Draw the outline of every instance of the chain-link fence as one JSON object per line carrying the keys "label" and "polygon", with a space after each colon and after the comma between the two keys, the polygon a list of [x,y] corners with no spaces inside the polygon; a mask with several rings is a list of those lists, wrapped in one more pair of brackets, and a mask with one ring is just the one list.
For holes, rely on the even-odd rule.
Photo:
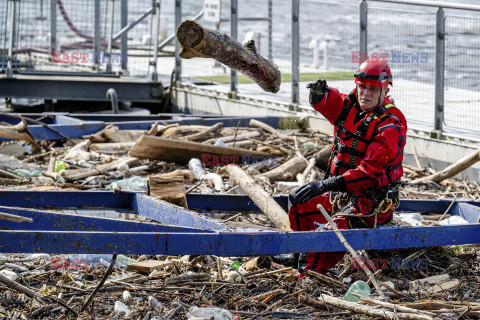
{"label": "chain-link fence", "polygon": [[446,14],[445,29],[446,33],[445,40],[445,113],[444,120],[445,128],[450,129],[457,129],[480,132],[480,109],[479,105],[480,101],[478,74],[480,57],[480,19],[474,18],[451,15]]}
{"label": "chain-link fence", "polygon": [[[479,100],[476,59],[480,54],[480,18],[466,17],[450,8],[438,9],[433,2],[425,2],[423,6],[412,6],[393,0],[388,3],[370,0],[360,3],[355,0],[276,0],[256,1],[220,0],[221,7],[220,22],[209,22],[201,15],[204,5],[203,1],[179,0],[0,0],[0,69],[5,73],[9,59],[15,70],[92,72],[103,73],[108,70],[107,62],[94,60],[95,53],[102,55],[109,52],[117,58],[112,65],[112,71],[128,71],[129,75],[145,76],[152,73],[155,44],[161,44],[156,68],[159,74],[170,75],[181,64],[176,76],[197,83],[213,83],[210,88],[227,91],[231,90],[230,70],[212,59],[197,58],[186,60],[174,58],[174,41],[166,41],[173,38],[178,22],[195,18],[205,27],[231,34],[231,19],[237,19],[237,39],[242,42],[253,38],[260,54],[273,62],[282,73],[282,84],[278,94],[268,94],[244,75],[238,74],[238,93],[308,105],[305,83],[321,78],[327,79],[329,85],[347,93],[354,88],[353,73],[363,59],[376,57],[388,60],[394,76],[394,85],[389,93],[411,123],[437,130],[459,130],[480,131],[480,115],[475,111]],[[107,47],[111,37],[128,24],[134,24],[125,37],[117,37],[111,43],[111,50]],[[74,53],[89,53],[87,63],[71,63],[72,55]],[[157,42],[156,33],[155,4],[160,12]],[[292,83],[292,70],[299,70],[299,84]],[[480,7],[468,5],[469,12],[478,15]],[[9,54],[11,33],[14,39],[11,58]],[[51,55],[51,48],[61,52],[60,56]],[[141,14],[145,18],[135,25]],[[15,15],[10,14],[16,2]],[[125,38],[127,42],[122,51],[122,42]],[[231,11],[232,4],[239,9]],[[14,30],[9,26],[15,20]],[[360,52],[363,47],[367,54]],[[56,18],[53,24],[52,13]]]}

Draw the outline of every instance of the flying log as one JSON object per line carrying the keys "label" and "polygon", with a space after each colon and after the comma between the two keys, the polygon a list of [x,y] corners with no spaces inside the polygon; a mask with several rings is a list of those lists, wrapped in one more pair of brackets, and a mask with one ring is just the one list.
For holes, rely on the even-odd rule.
{"label": "flying log", "polygon": [[181,46],[180,57],[187,59],[197,57],[212,58],[224,64],[229,67],[238,71],[245,75],[254,81],[265,91],[275,93],[279,91],[281,80],[281,76],[280,71],[273,66],[269,61],[257,53],[255,45],[253,40],[248,41],[244,46],[237,41],[224,33],[214,30],[206,28],[191,20],[186,20],[178,27],[176,35]]}

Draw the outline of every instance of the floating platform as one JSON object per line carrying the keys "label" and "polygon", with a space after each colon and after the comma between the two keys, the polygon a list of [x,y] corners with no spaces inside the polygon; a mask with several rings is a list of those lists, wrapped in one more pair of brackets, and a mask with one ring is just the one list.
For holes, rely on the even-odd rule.
{"label": "floating platform", "polygon": [[[216,211],[233,215],[239,212],[262,213],[246,195],[187,194],[188,209],[155,199],[142,193],[128,192],[115,193],[103,191],[52,191],[42,192],[20,191],[0,191],[0,212],[31,218],[34,222],[15,222],[0,220],[0,253],[22,253],[43,252],[53,254],[84,253],[171,255],[192,254],[226,256],[245,256],[268,255],[296,252],[346,251],[333,231],[289,232],[232,227],[219,220],[209,218],[202,213]],[[463,225],[409,227],[401,226],[381,226],[377,229],[358,229],[341,231],[355,250],[396,249],[480,243],[480,201],[444,199],[439,200],[402,200],[397,212],[415,212],[437,214],[447,213],[461,217],[470,223]],[[287,195],[273,197],[283,208],[287,210]]]}

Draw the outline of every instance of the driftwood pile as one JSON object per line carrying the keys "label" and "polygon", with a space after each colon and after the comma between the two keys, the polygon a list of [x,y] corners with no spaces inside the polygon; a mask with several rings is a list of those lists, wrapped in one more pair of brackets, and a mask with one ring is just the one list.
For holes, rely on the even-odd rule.
{"label": "driftwood pile", "polygon": [[[272,261],[272,257],[256,257],[244,258],[237,272],[233,266],[238,257],[194,256],[131,256],[138,261],[129,263],[127,268],[115,265],[115,255],[101,264],[92,264],[86,259],[64,256],[51,257],[47,255],[21,255],[0,256],[0,316],[12,319],[186,319],[192,308],[217,308],[216,313],[224,312],[232,315],[231,319],[303,319],[326,318],[341,319],[359,314],[364,318],[387,319],[474,319],[480,317],[480,296],[478,272],[477,248],[437,249],[423,249],[415,259],[426,258],[430,264],[428,270],[409,268],[394,270],[391,264],[392,256],[412,259],[409,251],[395,251],[369,252],[371,259],[388,260],[387,269],[372,270],[378,282],[388,287],[384,290],[385,300],[380,301],[378,295],[373,294],[357,303],[342,300],[350,284],[357,280],[369,281],[364,273],[351,266],[351,259],[345,257],[344,262],[324,275],[305,270],[303,279],[299,279],[299,272],[285,261],[285,265]],[[14,280],[7,279],[13,275]]]}
{"label": "driftwood pile", "polygon": [[[346,302],[341,299],[354,280],[370,281],[348,253],[342,263],[325,275],[304,271],[301,277],[289,257],[277,257],[244,258],[239,272],[230,267],[238,257],[224,258],[212,256],[132,256],[138,263],[130,263],[127,269],[114,266],[115,256],[105,262],[103,268],[88,264],[84,266],[72,257],[17,255],[0,256],[0,316],[12,319],[75,319],[186,319],[192,307],[216,307],[226,310],[238,319],[282,319],[343,318],[361,314],[365,318],[403,319],[480,318],[480,296],[478,270],[478,248],[474,246],[413,250],[371,251],[362,253],[368,260],[377,282],[386,289],[381,296],[376,292],[359,303]],[[125,189],[146,190],[152,195],[182,206],[188,206],[184,195],[191,192],[232,194],[247,193],[266,215],[212,212],[207,215],[234,226],[288,230],[284,211],[269,201],[272,194],[287,193],[293,186],[322,178],[332,138],[310,129],[300,132],[293,130],[277,130],[260,121],[252,120],[249,127],[224,127],[222,123],[206,126],[156,123],[149,131],[121,130],[112,125],[99,132],[77,140],[53,141],[33,141],[25,123],[3,130],[3,137],[12,138],[11,131],[22,133],[21,139],[29,143],[3,142],[0,146],[0,181],[4,188],[39,190],[103,190],[107,187],[114,192]],[[443,171],[436,172],[418,162],[416,167],[405,166],[404,186],[401,192],[403,198],[429,199],[447,197],[480,199],[480,187],[477,183],[452,181]],[[122,179],[140,177],[145,183],[138,185],[121,184]],[[463,158],[461,163],[448,173],[466,166]],[[192,165],[192,158],[197,158],[202,167]],[[477,157],[470,156],[467,161],[476,161]],[[65,168],[55,170],[62,162]],[[15,217],[0,216],[1,220]],[[383,294],[387,300],[379,301]]]}

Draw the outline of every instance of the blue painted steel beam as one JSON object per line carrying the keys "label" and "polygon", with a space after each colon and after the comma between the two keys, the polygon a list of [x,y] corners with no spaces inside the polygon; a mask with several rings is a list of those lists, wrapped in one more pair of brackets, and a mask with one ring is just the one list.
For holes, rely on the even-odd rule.
{"label": "blue painted steel beam", "polygon": [[[115,252],[123,254],[166,254],[171,255],[194,254],[230,256],[271,255],[293,252],[305,252],[346,251],[333,231],[278,233],[243,233],[223,232],[210,234],[204,233],[137,233],[107,232],[63,232],[41,231],[0,231],[0,252],[44,252],[53,254],[62,253],[111,253]],[[383,227],[377,230],[367,229],[344,230],[342,233],[355,250],[369,250],[400,249],[416,247],[423,247],[480,243],[480,224],[439,227]]]}
{"label": "blue painted steel beam", "polygon": [[[111,231],[122,232],[200,232],[201,230],[186,227],[162,225],[156,223],[133,221],[85,216],[78,215],[44,211],[20,209],[4,207],[0,207],[0,212],[12,214],[24,217],[31,218],[34,222],[15,222],[4,220],[0,220],[0,228],[11,230],[29,230],[68,231],[100,231],[107,232]],[[137,214],[130,214],[133,216]]]}
{"label": "blue painted steel beam", "polygon": [[182,226],[187,227],[206,230],[223,230],[227,228],[225,226],[213,220],[191,211],[164,201],[160,201],[148,196],[141,194],[137,194],[132,203],[132,209],[142,215],[156,221],[170,225]]}
{"label": "blue painted steel beam", "polygon": [[132,202],[136,194],[135,192],[127,192],[115,193],[108,191],[38,191],[22,191],[2,190],[0,193],[0,205],[10,207],[47,208],[45,207],[66,208],[123,208],[132,209]]}

